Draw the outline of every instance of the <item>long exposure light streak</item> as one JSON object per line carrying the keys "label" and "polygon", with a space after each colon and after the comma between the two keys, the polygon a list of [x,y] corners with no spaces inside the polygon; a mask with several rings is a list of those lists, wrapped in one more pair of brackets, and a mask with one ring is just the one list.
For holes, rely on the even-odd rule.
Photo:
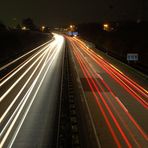
{"label": "long exposure light streak", "polygon": [[[131,79],[126,76],[127,77],[123,79],[123,75],[117,71],[115,69],[111,68],[110,64],[107,64],[107,61],[101,60],[103,59],[97,58],[100,56],[96,56],[96,52],[95,54],[85,47],[84,48],[84,44],[83,47],[82,44],[79,44],[80,48],[81,46],[84,52],[88,55],[100,66],[114,79],[129,93],[142,105],[147,109],[148,109],[148,95],[147,91],[135,82],[131,80]],[[139,95],[137,92],[137,91],[139,92],[140,92],[143,97],[140,96]],[[132,85],[131,86],[131,87],[128,86]],[[136,91],[134,89],[138,90]],[[143,98],[144,98],[146,99],[144,100]]]}
{"label": "long exposure light streak", "polygon": [[[1,130],[1,138],[0,147],[3,147],[11,133],[13,136],[12,137],[12,138],[9,143],[9,147],[11,147],[23,123],[32,105],[41,86],[47,74],[48,73],[53,71],[49,68],[53,66],[53,62],[58,60],[58,57],[62,50],[64,42],[64,38],[62,36],[54,34],[55,40],[50,43],[46,46],[42,48],[34,55],[25,62],[22,63],[26,65],[22,65],[18,67],[20,68],[14,68],[10,74],[9,76],[8,73],[5,80],[4,78],[5,84],[4,82],[2,86],[6,84],[7,81],[11,80],[14,75],[18,76],[17,75],[23,67],[27,68],[14,82],[6,91],[1,97],[1,101],[5,101],[5,97],[9,94],[14,87],[17,86],[19,81],[22,81],[27,74],[28,76],[27,80],[20,89],[16,94],[16,95],[12,100],[6,109],[3,113],[0,119],[1,123],[5,122],[5,124]],[[16,102],[18,102],[17,106],[13,109],[15,110],[10,114],[10,111],[15,104],[16,106]],[[20,122],[19,123],[16,128],[14,133],[13,134],[12,133],[12,129],[13,131],[16,124],[16,122]],[[8,121],[5,121],[5,119],[8,115],[9,113],[10,115],[9,116]],[[22,91],[23,93],[25,89],[26,93],[25,93],[22,98]],[[20,118],[20,114],[24,114],[21,116],[21,120],[18,118]],[[28,75],[29,73],[31,69],[33,71]],[[32,61],[33,57],[36,60]],[[36,86],[38,82],[39,84],[40,85]],[[26,105],[27,103],[27,107],[25,107]],[[17,62],[17,61],[18,60],[14,61]],[[33,83],[32,81],[33,78]],[[17,120],[19,119],[20,121]]]}
{"label": "long exposure light streak", "polygon": [[[103,78],[95,69],[92,65],[87,59],[86,55],[99,66],[104,70],[117,82],[131,95],[143,106],[147,109],[147,92],[145,89],[129,78],[122,72],[113,65],[112,64],[107,62],[104,58],[101,57],[92,50],[87,47],[84,43],[79,40],[74,38],[75,39],[69,38],[67,37],[70,42],[69,43],[77,62],[78,62],[81,69],[86,79],[97,103],[102,113],[110,131],[118,147],[120,147],[121,146],[119,141],[109,120],[103,108],[106,107],[110,115],[116,126],[126,143],[128,147],[132,147],[132,145],[129,140],[129,137],[125,135],[125,130],[127,131],[128,135],[130,135],[135,144],[139,147],[143,147],[140,139],[136,136],[135,135],[138,131],[145,140],[145,144],[147,140],[148,142],[148,137],[141,127],[139,125],[132,116],[122,101],[115,94]],[[122,109],[122,112],[128,116],[125,117],[129,119],[129,120],[125,121],[125,120],[120,114],[117,108],[118,108]],[[122,129],[118,121],[119,121],[120,119],[120,121],[124,127],[124,129]],[[104,106],[101,105],[98,100],[100,100],[100,98],[104,105]],[[112,98],[118,105],[119,106],[114,106],[114,101],[113,103]],[[114,111],[119,119],[117,121],[115,116],[114,115]],[[133,123],[133,128],[132,128],[128,125]],[[109,93],[101,93],[106,91],[107,89]],[[99,82],[97,78],[101,80]],[[127,121],[128,121],[129,124],[127,124]],[[108,104],[109,101],[109,106]]]}

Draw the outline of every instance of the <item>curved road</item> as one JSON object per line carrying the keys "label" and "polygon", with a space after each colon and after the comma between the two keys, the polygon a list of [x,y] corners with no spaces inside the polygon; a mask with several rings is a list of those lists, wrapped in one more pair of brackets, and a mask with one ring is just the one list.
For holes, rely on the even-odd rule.
{"label": "curved road", "polygon": [[56,120],[56,116],[58,109],[59,97],[61,78],[61,74],[63,65],[63,61],[65,46],[64,38],[60,35],[54,34],[54,39],[35,49],[1,68],[1,73],[4,75],[1,79],[0,94],[0,98],[1,104],[0,104],[1,140],[0,147],[7,147],[22,148],[31,147],[29,148],[38,147],[54,147],[55,143],[54,138],[56,137],[55,132],[57,129],[55,125]]}
{"label": "curved road", "polygon": [[[1,68],[0,71],[2,75],[0,87],[0,117],[1,128],[0,147],[28,148],[45,147],[56,147],[57,120],[58,116],[58,109],[62,70],[64,58],[65,44],[64,38],[60,35],[54,34],[54,39],[29,52]],[[76,38],[66,37],[70,54],[70,59],[73,59],[74,65],[72,67],[76,69],[78,77],[77,79],[79,84],[78,88],[81,88],[83,92],[78,99],[79,103],[81,100],[86,106],[88,110],[83,115],[88,114],[90,121],[84,121],[92,124],[96,140],[99,144],[94,147],[100,147],[104,148],[113,147],[126,147],[133,148],[138,147],[147,148],[148,146],[148,135],[147,137],[148,129],[148,96],[147,85],[148,83],[147,78],[143,77],[138,78],[134,72],[130,69],[109,57],[99,54],[85,45],[87,44]],[[84,97],[82,101],[81,95]],[[114,65],[120,65],[119,67]],[[84,119],[83,116],[80,118]]]}
{"label": "curved road", "polygon": [[[91,49],[83,42],[77,38],[66,37],[71,53],[70,55],[74,62],[76,69],[78,77],[77,79],[83,91],[84,97],[82,101],[82,106],[86,101],[86,104],[92,125],[94,126],[94,130],[96,141],[99,141],[97,147],[101,146],[102,148],[117,147],[129,147],[140,148],[138,147],[147,148],[148,146],[148,93],[147,88],[148,81],[147,77],[139,77],[138,81],[133,80],[137,73],[136,72],[132,74],[133,70],[123,64],[118,67],[114,66],[116,64],[120,61],[111,60],[111,57],[106,56],[102,55]],[[143,81],[143,87],[138,84],[138,82]],[[131,77],[126,76],[131,73]],[[87,115],[87,112],[82,113]]]}

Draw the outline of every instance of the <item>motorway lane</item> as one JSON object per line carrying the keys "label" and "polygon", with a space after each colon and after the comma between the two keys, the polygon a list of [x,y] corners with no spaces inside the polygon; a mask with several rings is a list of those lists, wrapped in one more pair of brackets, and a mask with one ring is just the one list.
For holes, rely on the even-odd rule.
{"label": "motorway lane", "polygon": [[67,37],[68,43],[72,53],[75,62],[85,95],[94,123],[96,131],[98,135],[102,147],[148,147],[148,135],[147,137],[148,129],[148,119],[147,121],[148,113],[148,91],[142,87],[134,81],[128,77],[122,72],[93,51],[86,46],[83,42],[75,38]]}
{"label": "motorway lane", "polygon": [[37,145],[42,146],[47,146],[52,145],[53,139],[54,130],[54,125],[56,118],[58,100],[59,92],[59,88],[61,76],[61,72],[63,61],[64,50],[65,46],[64,39],[61,35],[54,34],[55,39],[31,54],[30,56],[23,60],[21,64],[16,64],[17,60],[13,63],[7,66],[7,68],[13,64],[18,66],[14,69],[7,75],[2,78],[1,88],[0,94],[1,98],[1,108],[0,112],[1,118],[0,117],[1,125],[1,139],[0,147],[36,147]]}
{"label": "motorway lane", "polygon": [[0,77],[2,81],[2,77],[4,79],[8,74],[11,74],[9,73],[13,71],[12,70],[14,71],[15,69],[27,61],[24,60],[26,60],[31,56],[38,52],[38,49],[39,51],[42,47],[42,49],[47,47],[51,41],[52,42],[54,40],[54,36],[51,40],[43,44],[28,52],[21,56],[16,59],[14,59],[14,60],[10,62],[5,65],[4,64],[1,68],[0,66],[1,75],[0,75],[1,77]]}

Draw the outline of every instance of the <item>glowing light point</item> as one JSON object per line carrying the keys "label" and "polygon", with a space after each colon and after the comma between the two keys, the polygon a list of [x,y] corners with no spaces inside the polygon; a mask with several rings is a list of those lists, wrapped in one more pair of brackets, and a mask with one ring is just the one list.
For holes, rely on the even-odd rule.
{"label": "glowing light point", "polygon": [[45,26],[42,26],[41,29],[43,32],[45,30]]}
{"label": "glowing light point", "polygon": [[24,26],[23,25],[22,30],[26,30],[28,29]]}

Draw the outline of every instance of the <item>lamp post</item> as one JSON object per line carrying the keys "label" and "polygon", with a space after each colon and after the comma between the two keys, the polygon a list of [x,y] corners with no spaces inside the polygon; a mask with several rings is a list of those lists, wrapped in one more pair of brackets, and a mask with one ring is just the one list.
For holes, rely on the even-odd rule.
{"label": "lamp post", "polygon": [[45,29],[45,26],[43,26],[41,27],[42,33]]}

